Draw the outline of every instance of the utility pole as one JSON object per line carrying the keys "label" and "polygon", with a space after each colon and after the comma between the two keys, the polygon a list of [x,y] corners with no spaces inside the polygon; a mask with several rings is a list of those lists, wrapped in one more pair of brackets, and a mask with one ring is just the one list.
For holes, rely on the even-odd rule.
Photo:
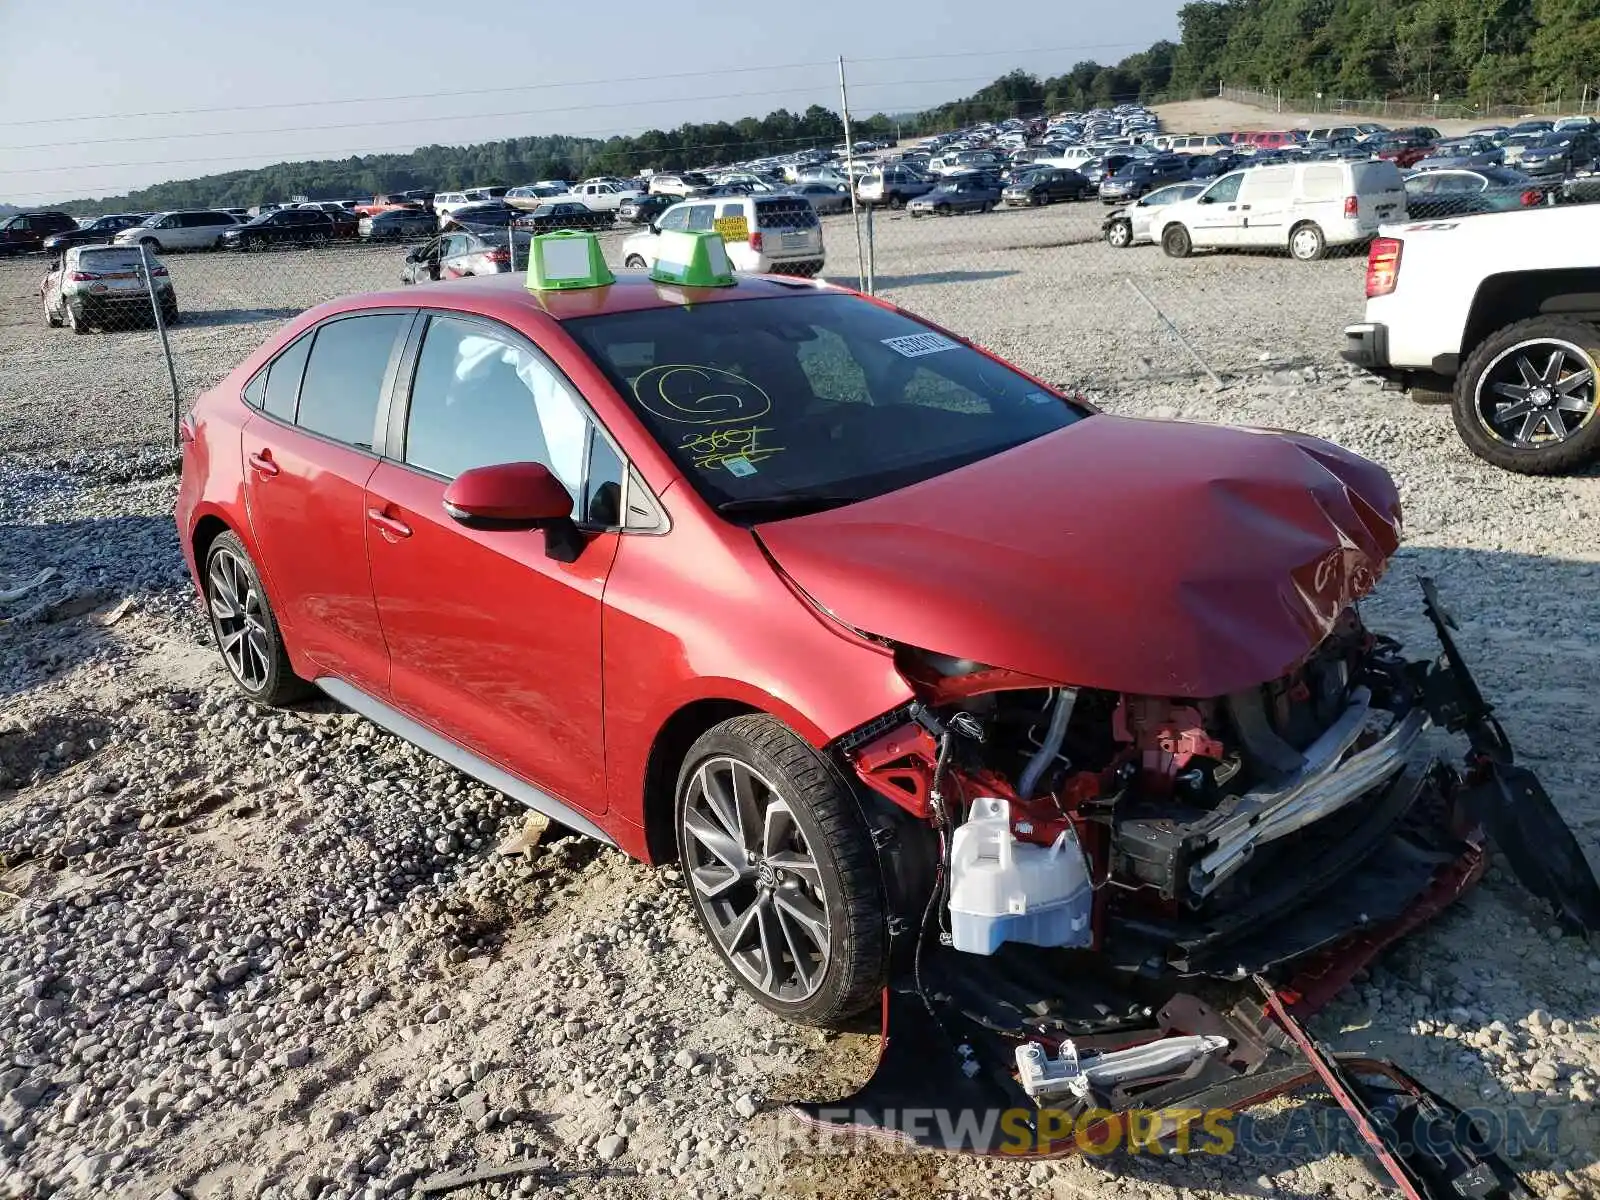
{"label": "utility pole", "polygon": [[841,111],[844,133],[846,153],[845,175],[850,196],[858,256],[858,287],[865,292],[867,286],[866,261],[861,224],[858,191],[850,166],[853,156],[853,145],[847,96],[846,77],[843,56],[838,56],[839,81],[841,92]]}

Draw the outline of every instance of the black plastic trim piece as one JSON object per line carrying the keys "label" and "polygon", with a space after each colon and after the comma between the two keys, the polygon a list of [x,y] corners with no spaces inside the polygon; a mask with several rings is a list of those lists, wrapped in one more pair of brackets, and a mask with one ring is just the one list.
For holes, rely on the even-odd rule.
{"label": "black plastic trim piece", "polygon": [[391,733],[448,763],[469,776],[568,827],[607,845],[616,846],[615,840],[589,818],[561,801],[467,750],[381,701],[334,677],[319,677],[313,683],[332,698]]}

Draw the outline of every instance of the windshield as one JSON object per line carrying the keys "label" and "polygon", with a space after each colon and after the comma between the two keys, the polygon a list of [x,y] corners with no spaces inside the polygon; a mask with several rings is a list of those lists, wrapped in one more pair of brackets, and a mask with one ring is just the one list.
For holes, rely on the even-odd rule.
{"label": "windshield", "polygon": [[1072,423],[1086,414],[1065,400],[996,361],[905,316],[849,295],[800,295],[792,297],[668,307],[566,321],[563,326],[601,367],[697,490],[713,505],[732,503],[769,516],[790,500],[846,503],[899,488],[1016,446]]}

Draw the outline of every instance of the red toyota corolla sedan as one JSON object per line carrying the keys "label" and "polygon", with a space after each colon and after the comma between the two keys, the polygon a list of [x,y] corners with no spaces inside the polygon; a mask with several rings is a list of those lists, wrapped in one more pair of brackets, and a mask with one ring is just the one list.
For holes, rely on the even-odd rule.
{"label": "red toyota corolla sedan", "polygon": [[1404,912],[1467,848],[1438,823],[1440,776],[1407,766],[1422,731],[1465,676],[1449,665],[1407,664],[1354,613],[1399,541],[1397,490],[1379,466],[1309,436],[1107,416],[890,304],[816,282],[743,276],[730,286],[683,289],[628,271],[605,286],[536,293],[512,275],[340,299],[303,314],[201,398],[185,424],[178,530],[229,670],[247,697],[278,705],[313,687],[559,822],[652,862],[680,861],[711,944],[755,997],[792,1020],[836,1024],[873,1000],[901,955],[930,936],[976,962],[1005,942],[1091,951],[1119,970],[1197,975],[1266,970]]}

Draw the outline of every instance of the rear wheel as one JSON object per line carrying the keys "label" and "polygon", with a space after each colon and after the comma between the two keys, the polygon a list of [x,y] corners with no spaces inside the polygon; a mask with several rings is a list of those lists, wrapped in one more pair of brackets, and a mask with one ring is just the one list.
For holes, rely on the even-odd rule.
{"label": "rear wheel", "polygon": [[1289,238],[1289,249],[1293,258],[1300,261],[1317,261],[1324,257],[1327,249],[1324,236],[1319,227],[1313,223],[1308,222],[1298,226],[1291,231]]}
{"label": "rear wheel", "polygon": [[1470,450],[1492,464],[1514,472],[1539,475],[1564,473],[1600,458],[1600,418],[1597,414],[1597,373],[1600,369],[1600,328],[1582,321],[1542,316],[1508,326],[1491,335],[1471,353],[1456,383],[1453,411],[1456,427]]}
{"label": "rear wheel", "polygon": [[676,824],[682,868],[701,925],[716,952],[743,987],[764,1006],[790,1020],[819,1027],[837,1025],[867,1007],[883,988],[888,956],[887,922],[876,854],[850,789],[827,759],[769,714],[748,714],[716,725],[693,744],[680,770],[676,793]]}
{"label": "rear wheel", "polygon": [[52,309],[48,300],[43,301],[44,315],[47,326],[54,328],[58,328],[62,326],[63,322],[62,317]]}
{"label": "rear wheel", "polygon": [[70,305],[66,305],[66,322],[74,334],[82,335],[89,333],[89,326],[84,316],[80,315],[80,311],[75,309]]}
{"label": "rear wheel", "polygon": [[1166,227],[1162,234],[1161,243],[1163,251],[1168,257],[1187,258],[1192,253],[1192,240],[1188,230],[1182,224],[1174,224]]}
{"label": "rear wheel", "polygon": [[1133,233],[1130,220],[1120,219],[1111,224],[1106,233],[1107,243],[1114,248],[1128,248],[1132,244]]}
{"label": "rear wheel", "polygon": [[230,531],[217,536],[207,551],[203,578],[205,599],[215,638],[236,687],[249,699],[267,705],[281,705],[309,693],[310,685],[295,675],[258,573],[240,539]]}
{"label": "rear wheel", "polygon": [[644,269],[647,265],[645,260],[640,255],[629,255],[624,262],[624,266],[631,269]]}

